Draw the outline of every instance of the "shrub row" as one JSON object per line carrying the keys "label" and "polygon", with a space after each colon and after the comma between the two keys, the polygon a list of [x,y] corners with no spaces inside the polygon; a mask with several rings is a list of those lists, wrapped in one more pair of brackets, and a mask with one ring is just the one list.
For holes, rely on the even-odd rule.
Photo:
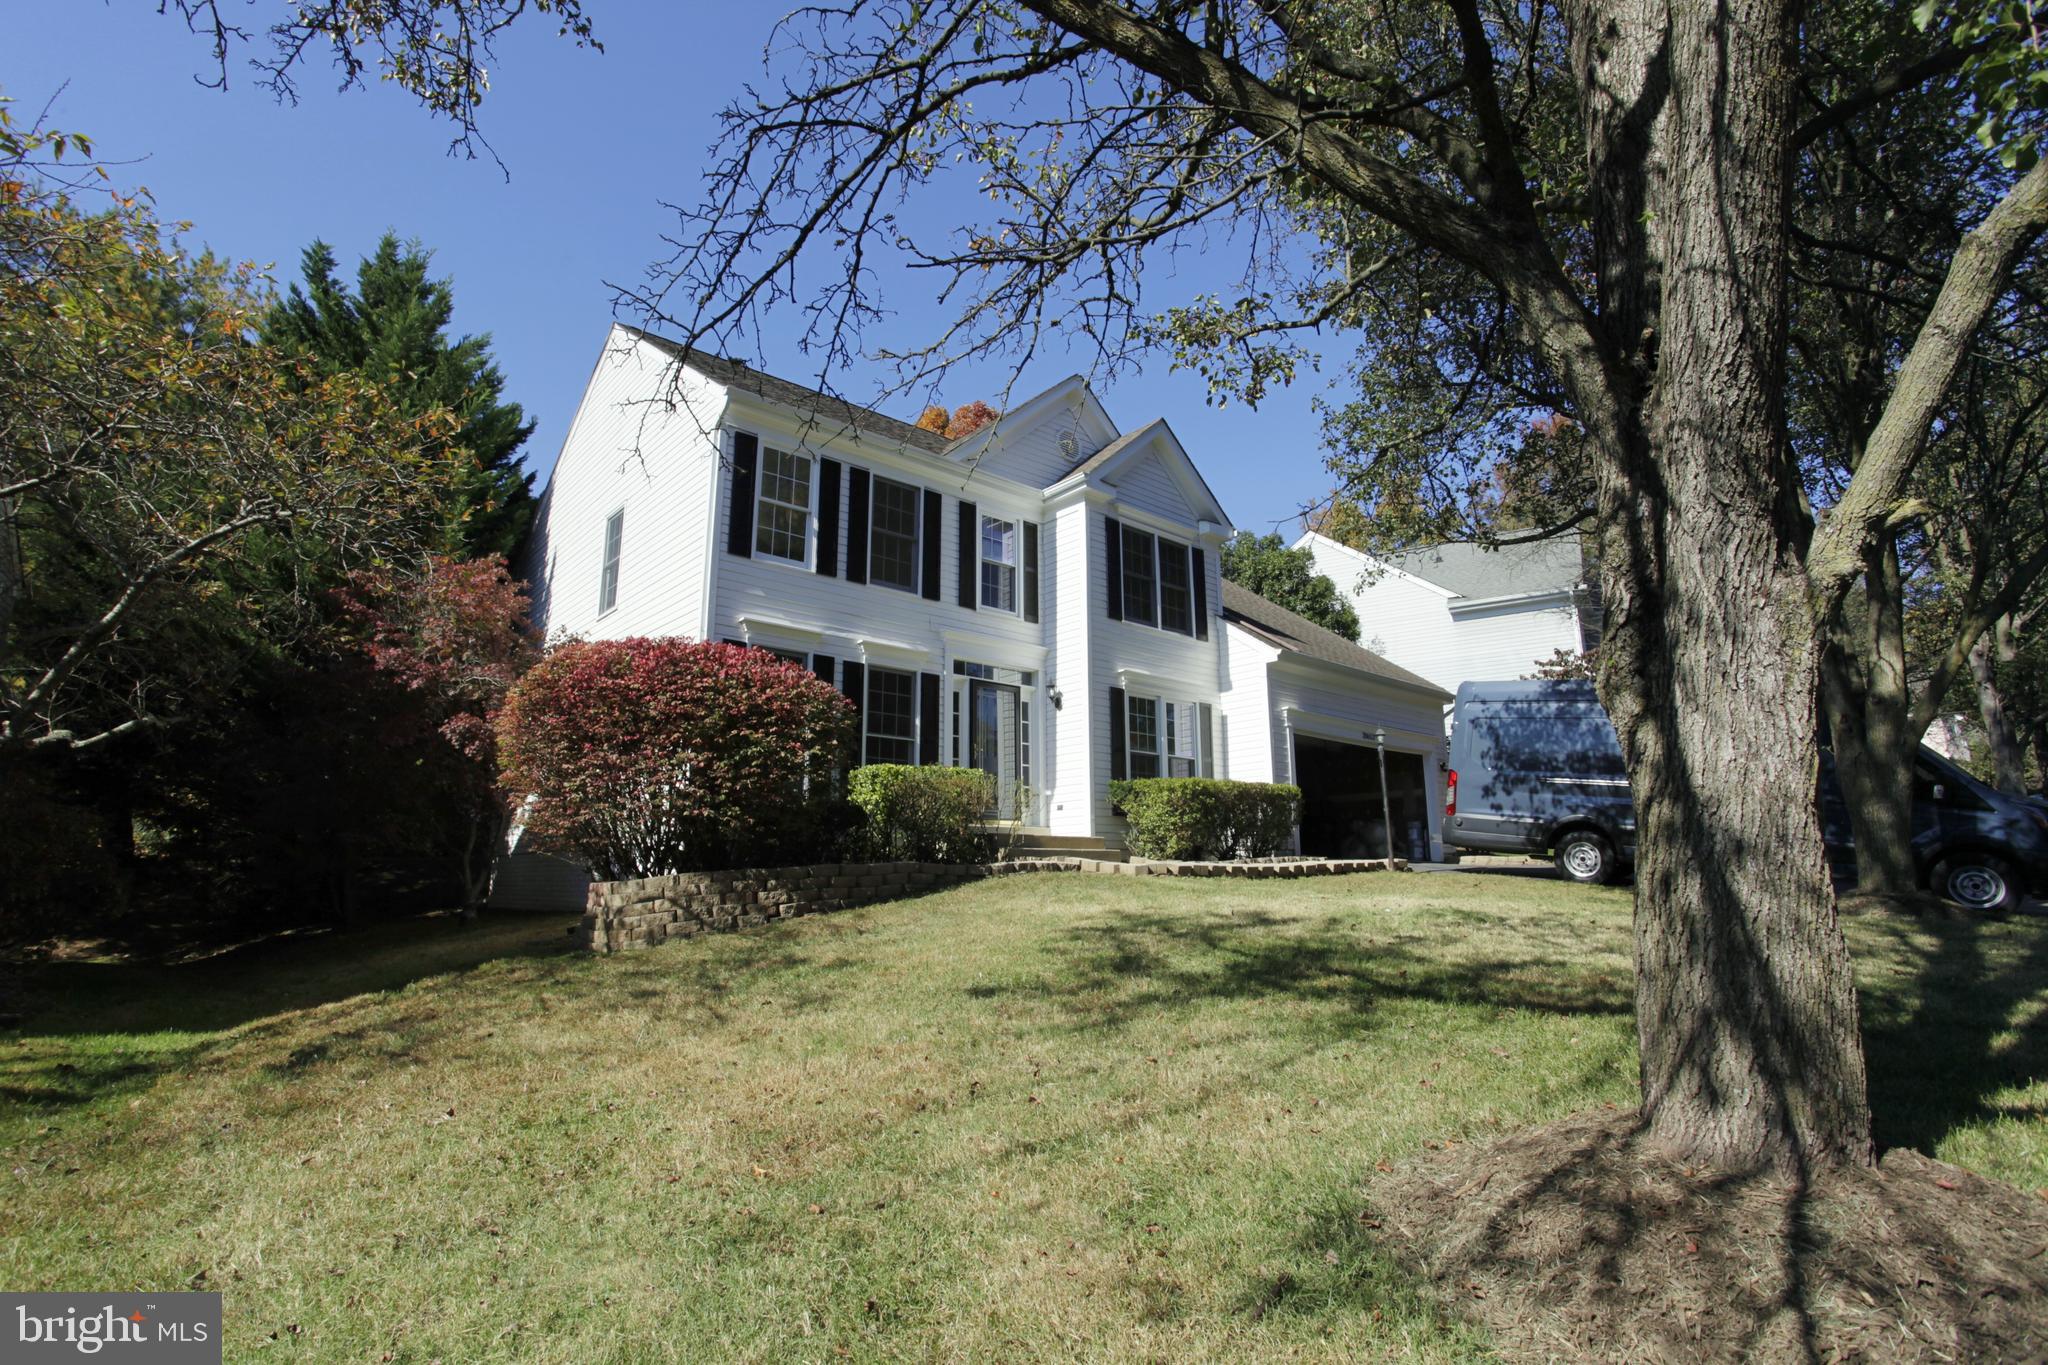
{"label": "shrub row", "polygon": [[1297,786],[1195,778],[1152,778],[1112,782],[1111,800],[1121,808],[1129,824],[1127,845],[1142,857],[1172,860],[1194,860],[1268,857],[1284,848],[1299,820],[1301,793]]}
{"label": "shrub row", "polygon": [[996,840],[983,824],[994,801],[994,778],[980,769],[873,764],[854,769],[847,781],[847,797],[866,819],[853,837],[854,851],[862,858],[873,861],[975,863],[987,861]]}

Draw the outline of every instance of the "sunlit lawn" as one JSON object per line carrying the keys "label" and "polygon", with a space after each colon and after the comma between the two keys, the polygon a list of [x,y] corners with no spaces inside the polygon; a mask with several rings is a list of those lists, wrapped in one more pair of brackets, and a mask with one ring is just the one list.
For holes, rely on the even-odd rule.
{"label": "sunlit lawn", "polygon": [[[499,918],[467,930],[440,920],[281,945],[174,969],[75,964],[35,974],[27,1023],[0,1039],[0,1144],[10,1185],[0,1209],[0,1283],[13,1290],[214,1288],[225,1293],[228,1359],[599,1361],[884,1358],[1466,1358],[1487,1349],[1376,1251],[1360,1190],[1383,1164],[1604,1104],[1634,1103],[1627,894],[1513,876],[1378,874],[1294,883],[1023,876],[911,901],[601,960],[570,953],[562,919]],[[1853,919],[1883,1135],[2031,1187],[2048,1185],[2043,1043],[2048,921],[1921,925]]]}

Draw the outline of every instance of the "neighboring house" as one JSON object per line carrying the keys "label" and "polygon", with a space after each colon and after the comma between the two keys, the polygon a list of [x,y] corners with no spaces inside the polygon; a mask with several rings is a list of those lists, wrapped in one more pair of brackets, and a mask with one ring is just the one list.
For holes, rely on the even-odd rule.
{"label": "neighboring house", "polygon": [[[738,642],[787,655],[842,690],[860,711],[862,761],[983,767],[998,779],[1002,816],[1071,846],[1119,847],[1124,825],[1111,809],[1109,782],[1125,776],[1214,776],[1286,781],[1321,762],[1343,779],[1311,773],[1321,792],[1351,803],[1374,755],[1359,742],[1375,723],[1387,726],[1397,823],[1434,800],[1444,694],[1381,660],[1336,657],[1304,621],[1221,583],[1218,552],[1232,525],[1166,421],[1120,431],[1081,376],[1069,377],[958,442],[627,326],[612,328],[540,503],[521,574],[533,585],[534,619],[551,637],[680,636]],[[526,873],[515,857],[501,871],[497,904],[556,903],[560,890],[528,890],[560,867]],[[1301,829],[1305,853],[1327,852],[1324,823],[1312,813]],[[1349,737],[1349,768],[1308,741]]]}
{"label": "neighboring house", "polygon": [[1381,560],[1310,531],[1295,543],[1313,553],[1317,566],[1355,606],[1368,649],[1452,692],[1465,681],[1521,680],[1560,650],[1582,652],[1598,644],[1600,629],[1597,584],[1577,534],[1496,549],[1456,542]]}

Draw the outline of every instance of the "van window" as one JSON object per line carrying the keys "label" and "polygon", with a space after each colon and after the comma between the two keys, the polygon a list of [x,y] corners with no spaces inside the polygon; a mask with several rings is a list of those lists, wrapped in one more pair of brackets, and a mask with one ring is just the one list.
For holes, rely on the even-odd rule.
{"label": "van window", "polygon": [[1497,773],[1545,774],[1625,781],[1628,773],[1605,715],[1579,716],[1550,713],[1509,716],[1483,716],[1472,721],[1483,764]]}

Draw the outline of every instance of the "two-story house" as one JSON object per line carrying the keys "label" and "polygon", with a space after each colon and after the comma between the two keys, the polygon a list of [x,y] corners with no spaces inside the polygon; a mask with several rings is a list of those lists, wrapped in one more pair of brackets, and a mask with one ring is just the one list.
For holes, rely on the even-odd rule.
{"label": "two-story house", "polygon": [[1449,543],[1380,559],[1310,531],[1294,545],[1312,551],[1317,572],[1327,576],[1353,604],[1362,623],[1361,636],[1376,653],[1450,691],[1467,681],[1521,679],[1558,651],[1583,652],[1599,643],[1600,619],[1596,581],[1578,534],[1492,548],[1470,543]]}
{"label": "two-story house", "polygon": [[[532,586],[535,621],[552,637],[682,636],[740,643],[785,654],[841,689],[860,712],[862,761],[977,766],[996,775],[1002,817],[1067,846],[1117,848],[1123,825],[1111,809],[1109,782],[1127,776],[1216,776],[1289,781],[1299,770],[1290,715],[1358,743],[1378,724],[1415,792],[1397,794],[1395,822],[1434,799],[1443,694],[1427,682],[1345,645],[1355,657],[1251,619],[1272,605],[1226,598],[1218,551],[1232,524],[1164,419],[1122,432],[1080,375],[1063,380],[958,442],[628,326],[613,327],[541,500],[522,572]],[[501,879],[500,904],[539,896],[524,870]],[[1362,748],[1343,782],[1356,787],[1374,754]]]}

